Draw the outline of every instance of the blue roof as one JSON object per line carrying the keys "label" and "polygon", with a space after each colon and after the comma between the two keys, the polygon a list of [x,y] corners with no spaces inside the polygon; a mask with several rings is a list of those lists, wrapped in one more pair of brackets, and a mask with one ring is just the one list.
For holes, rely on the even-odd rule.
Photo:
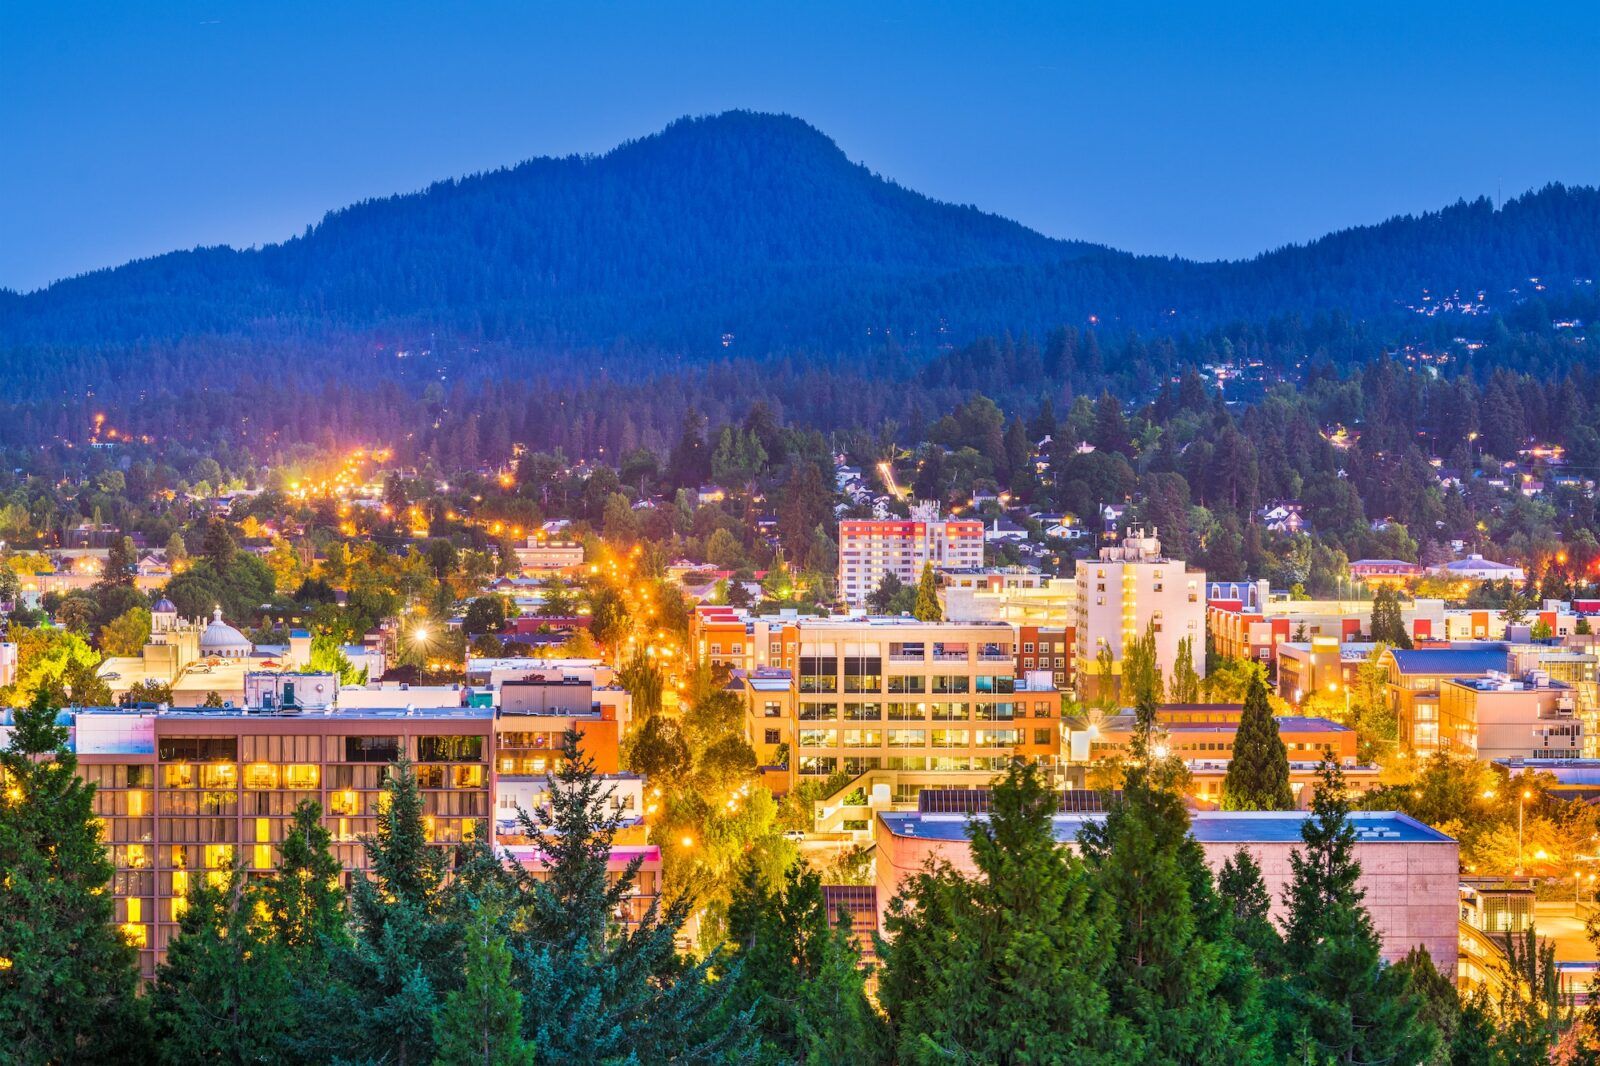
{"label": "blue roof", "polygon": [[1505,645],[1497,644],[1488,648],[1466,649],[1458,647],[1408,650],[1396,649],[1391,651],[1401,674],[1446,674],[1462,676],[1483,674],[1489,671],[1504,671],[1508,668],[1509,656]]}
{"label": "blue roof", "polygon": [[[1191,833],[1199,843],[1291,843],[1301,841],[1301,826],[1310,815],[1309,811],[1258,812],[1191,811]],[[1452,838],[1403,813],[1390,811],[1357,811],[1348,816],[1361,841],[1408,844],[1425,843],[1454,843]],[[880,812],[878,818],[893,835],[913,839],[966,840],[969,816],[960,814],[923,814],[915,812]],[[1064,814],[1053,817],[1053,830],[1056,841],[1073,844],[1084,825],[1102,820],[1102,814]],[[985,820],[988,815],[977,815],[976,820]]]}

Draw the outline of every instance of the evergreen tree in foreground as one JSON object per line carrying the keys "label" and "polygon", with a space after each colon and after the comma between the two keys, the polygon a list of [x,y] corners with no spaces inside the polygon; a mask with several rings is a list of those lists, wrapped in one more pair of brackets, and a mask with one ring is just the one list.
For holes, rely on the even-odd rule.
{"label": "evergreen tree in foreground", "polygon": [[300,984],[309,981],[314,973],[326,970],[326,954],[331,946],[348,942],[344,894],[340,881],[342,867],[330,850],[331,832],[322,824],[320,804],[307,800],[296,807],[290,829],[279,848],[279,863],[273,875],[261,883],[258,899],[274,941],[289,953]]}
{"label": "evergreen tree in foreground", "polygon": [[820,876],[797,861],[791,866],[779,891],[767,889],[758,864],[750,860],[729,909],[729,933],[736,950],[736,1002],[751,1011],[763,1043],[760,1063],[815,1063],[848,1062],[868,1065],[885,1060],[885,1029],[866,994],[866,976],[847,927],[829,925]]}
{"label": "evergreen tree in foreground", "polygon": [[1217,884],[1218,893],[1230,909],[1234,936],[1247,950],[1261,974],[1267,976],[1275,974],[1281,964],[1282,938],[1270,917],[1271,899],[1262,876],[1261,868],[1249,851],[1242,847],[1225,861],[1219,873]]}
{"label": "evergreen tree in foreground", "polygon": [[1388,967],[1381,958],[1381,945],[1358,886],[1361,869],[1354,856],[1355,830],[1348,818],[1349,806],[1341,771],[1331,757],[1324,758],[1310,816],[1302,825],[1303,848],[1291,853],[1292,878],[1284,894],[1288,912],[1284,939],[1286,976],[1284,1011],[1290,1037],[1299,1036],[1320,1054],[1338,1063],[1411,1063],[1424,1061],[1437,1045],[1438,1033],[1420,1019],[1421,999],[1410,987],[1405,971]]}
{"label": "evergreen tree in foreground", "polygon": [[536,1060],[534,1046],[522,1038],[522,999],[513,982],[510,951],[498,929],[500,911],[494,904],[480,904],[467,931],[463,987],[449,994],[435,1022],[436,1066],[533,1066]]}
{"label": "evergreen tree in foreground", "polygon": [[314,1061],[370,1061],[412,1066],[433,1061],[434,1015],[447,992],[459,985],[462,933],[451,914],[446,886],[447,855],[426,841],[422,799],[410,762],[403,759],[388,767],[377,832],[363,840],[372,872],[355,876],[350,895],[353,941],[335,945],[329,959],[330,983],[322,991],[312,990],[305,1014],[312,1020],[301,1052]]}
{"label": "evergreen tree in foreground", "polygon": [[1224,810],[1288,810],[1294,807],[1286,748],[1279,734],[1277,723],[1271,709],[1265,684],[1259,673],[1254,673],[1250,679],[1229,765],[1223,784],[1221,805]]}
{"label": "evergreen tree in foreground", "polygon": [[[1269,1026],[1258,996],[1258,982],[1248,953],[1234,938],[1200,846],[1192,836],[1183,797],[1184,769],[1175,759],[1151,759],[1147,755],[1129,766],[1120,795],[1109,800],[1105,820],[1087,825],[1078,837],[1088,871],[1118,924],[1113,963],[1106,977],[1113,1012],[1126,1019],[1140,1042],[1135,1061],[1151,1064],[1270,1062]],[[1149,744],[1139,741],[1135,750],[1149,752]],[[1155,718],[1152,705],[1140,718]]]}
{"label": "evergreen tree in foreground", "polygon": [[94,788],[78,778],[76,757],[67,746],[68,730],[56,723],[58,708],[43,694],[29,707],[15,710],[10,744],[0,754],[0,1056],[20,1064],[113,1062],[130,1058],[145,1036],[142,1002],[137,999],[136,953],[115,925],[114,900],[109,886],[114,870],[103,844],[93,808]]}
{"label": "evergreen tree in foreground", "polygon": [[607,1064],[670,1062],[691,1065],[747,1060],[755,1045],[748,1012],[730,1010],[727,998],[736,981],[709,981],[708,976],[720,961],[716,954],[696,964],[679,957],[674,944],[690,914],[691,900],[683,894],[662,910],[654,900],[635,924],[624,923],[642,859],[636,858],[618,873],[608,873],[612,842],[625,814],[607,808],[610,787],[596,773],[592,760],[580,750],[575,731],[564,737],[563,758],[549,781],[549,814],[519,811],[519,822],[546,859],[543,878],[518,877],[518,909],[508,935],[523,997],[524,1029],[543,1061]]}
{"label": "evergreen tree in foreground", "polygon": [[297,1023],[285,953],[252,918],[253,900],[239,871],[229,870],[217,884],[208,875],[194,878],[176,937],[172,938],[151,995],[160,1061],[176,1065],[200,1062],[241,1063],[276,1063],[282,1061],[284,1039]]}
{"label": "evergreen tree in foreground", "polygon": [[1423,1003],[1419,1018],[1439,1032],[1440,1045],[1432,1062],[1449,1062],[1453,1043],[1459,1028],[1462,1004],[1454,979],[1439,972],[1425,946],[1416,945],[1392,968],[1397,972],[1403,974]]}
{"label": "evergreen tree in foreground", "polygon": [[990,818],[970,824],[976,878],[969,878],[940,863],[914,876],[890,905],[885,926],[879,996],[889,1018],[899,1063],[1128,1063],[1135,1045],[1124,1023],[1112,1017],[1106,987],[1115,937],[1114,916],[1094,892],[1082,862],[1053,837],[1052,819],[1058,803],[1034,765],[1018,763],[994,786]]}

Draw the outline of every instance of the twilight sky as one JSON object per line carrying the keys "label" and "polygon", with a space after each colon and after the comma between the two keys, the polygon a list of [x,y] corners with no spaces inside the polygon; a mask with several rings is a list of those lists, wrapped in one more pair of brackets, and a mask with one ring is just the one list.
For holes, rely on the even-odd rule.
{"label": "twilight sky", "polygon": [[0,5],[0,286],[27,291],[64,276],[194,244],[252,245],[288,238],[335,206],[541,155],[600,152],[682,116],[739,107],[794,113],[831,135],[850,157],[920,192],[1002,213],[1051,235],[1200,258],[1238,257],[1340,228],[1501,190],[1508,196],[1549,182],[1600,183],[1600,24],[1589,1],[1340,3],[942,3],[937,0],[681,3],[604,0],[434,3],[364,0],[168,3],[10,0]]}

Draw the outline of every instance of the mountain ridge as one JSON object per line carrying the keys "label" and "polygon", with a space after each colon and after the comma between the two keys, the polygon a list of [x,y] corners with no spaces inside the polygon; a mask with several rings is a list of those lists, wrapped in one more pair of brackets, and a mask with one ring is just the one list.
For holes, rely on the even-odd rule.
{"label": "mountain ridge", "polygon": [[1204,329],[1233,318],[1335,312],[1361,317],[1399,314],[1425,293],[1486,290],[1498,299],[1533,275],[1564,285],[1600,272],[1600,191],[1551,185],[1494,208],[1485,198],[1348,229],[1229,262],[1136,255],[1092,243],[1048,237],[1003,216],[923,196],[852,161],[826,134],[795,117],[733,111],[682,120],[599,155],[539,158],[333,209],[295,238],[249,250],[217,246],[168,253],[82,274],[28,294],[0,293],[0,347],[18,351],[61,347],[112,350],[189,342],[200,336],[276,345],[450,336],[469,343],[507,344],[547,355],[624,343],[700,359],[728,351],[849,350],[893,336],[914,347],[958,343],[986,333],[1093,324],[1157,331]]}

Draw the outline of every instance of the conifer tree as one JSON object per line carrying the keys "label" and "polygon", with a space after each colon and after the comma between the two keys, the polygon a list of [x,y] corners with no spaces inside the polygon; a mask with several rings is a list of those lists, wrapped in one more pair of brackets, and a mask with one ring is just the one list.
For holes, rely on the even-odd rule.
{"label": "conifer tree", "polygon": [[839,1061],[866,1064],[884,1060],[886,1034],[882,1022],[867,997],[860,956],[846,928],[829,925],[820,876],[799,862],[792,864],[779,891],[768,890],[757,862],[748,861],[729,909],[729,936],[735,946],[736,1003],[750,1009],[763,1044],[760,1061],[775,1063],[823,1063]]}
{"label": "conifer tree", "polygon": [[316,801],[304,801],[296,807],[289,831],[279,848],[279,861],[274,874],[261,883],[258,900],[272,939],[286,951],[301,983],[313,977],[308,971],[324,968],[329,947],[347,940],[345,895],[340,882],[342,867],[330,850],[331,834],[321,821],[322,808]]}
{"label": "conifer tree", "polygon": [[461,933],[451,916],[445,884],[447,856],[426,842],[422,800],[410,762],[403,758],[388,768],[377,832],[363,839],[371,871],[354,877],[349,899],[353,940],[336,946],[329,959],[331,980],[326,990],[311,989],[305,1013],[317,1023],[309,1026],[298,1050],[310,1059],[392,1062],[409,1066],[432,1061],[434,1016],[445,994],[459,982]]}
{"label": "conifer tree", "polygon": [[1230,909],[1233,932],[1236,938],[1249,952],[1255,964],[1263,975],[1275,974],[1281,962],[1282,939],[1270,916],[1271,900],[1258,863],[1247,849],[1241,848],[1224,861],[1217,880],[1218,893]]}
{"label": "conifer tree", "polygon": [[641,860],[636,857],[618,873],[608,872],[612,843],[625,815],[607,807],[611,788],[596,773],[593,761],[579,748],[576,732],[566,733],[561,761],[549,780],[548,813],[518,811],[521,828],[545,857],[543,878],[520,877],[518,912],[508,936],[523,997],[524,1031],[544,1062],[668,1062],[694,1064],[744,1060],[755,1044],[748,1013],[728,1009],[727,998],[734,982],[707,980],[721,959],[715,954],[699,964],[680,958],[674,945],[691,912],[692,898],[682,893],[664,908],[654,899],[634,923],[623,918],[632,910]]}
{"label": "conifer tree", "polygon": [[270,930],[253,921],[253,898],[238,870],[229,870],[220,885],[207,876],[194,879],[176,936],[169,942],[166,959],[158,971],[151,999],[160,1061],[178,1066],[197,1062],[276,1063],[283,1059],[285,1038],[297,1024],[285,951],[271,940]]}
{"label": "conifer tree", "polygon": [[1393,587],[1381,586],[1375,591],[1372,609],[1371,638],[1375,642],[1403,649],[1411,649],[1413,644],[1404,624],[1398,593]]}
{"label": "conifer tree", "polygon": [[1503,1066],[1494,1048],[1495,1028],[1491,1005],[1486,992],[1481,988],[1469,996],[1463,997],[1454,1034],[1451,1039],[1449,1063],[1453,1066]]}
{"label": "conifer tree", "polygon": [[931,563],[924,565],[917,588],[912,614],[917,620],[925,622],[938,622],[943,620],[942,608],[938,599],[936,579]]}
{"label": "conifer tree", "polygon": [[1292,878],[1284,896],[1288,909],[1284,955],[1287,974],[1284,1014],[1294,1024],[1284,1031],[1305,1037],[1320,1053],[1338,1062],[1420,1062],[1429,1057],[1439,1034],[1420,1018],[1421,998],[1411,989],[1405,973],[1384,965],[1379,938],[1363,902],[1363,892],[1358,886],[1361,869],[1354,855],[1355,831],[1347,816],[1350,810],[1341,770],[1330,755],[1322,765],[1310,815],[1302,825],[1303,848],[1291,853]]}
{"label": "conifer tree", "polygon": [[1421,1019],[1439,1032],[1440,1041],[1433,1062],[1449,1062],[1452,1048],[1458,1029],[1463,1005],[1454,980],[1439,971],[1427,949],[1420,944],[1413,947],[1393,968],[1403,975],[1422,1001]]}
{"label": "conifer tree", "polygon": [[1035,765],[1018,763],[994,786],[990,818],[970,824],[976,878],[967,878],[946,865],[936,865],[914,876],[890,905],[885,926],[879,996],[889,1018],[897,1057],[900,1062],[1124,1063],[1135,1046],[1124,1023],[1112,1017],[1106,983],[1115,936],[1114,919],[1105,900],[1095,894],[1082,862],[1054,838],[1052,823],[1058,800],[1045,786]]}
{"label": "conifer tree", "polygon": [[[1085,862],[1119,927],[1107,981],[1113,1012],[1126,1019],[1139,1041],[1137,1060],[1142,1063],[1269,1062],[1270,1048],[1248,955],[1233,938],[1200,845],[1193,839],[1182,792],[1186,772],[1177,760],[1150,758],[1145,744],[1138,744],[1140,755],[1127,771],[1121,793],[1109,800],[1105,820],[1085,826],[1078,837]],[[1154,718],[1148,698],[1140,705]]]}
{"label": "conifer tree", "polygon": [[115,924],[114,898],[108,887],[114,870],[102,840],[93,805],[94,787],[78,777],[76,757],[67,745],[67,728],[57,724],[58,707],[43,693],[27,707],[15,710],[10,744],[0,753],[0,984],[0,1048],[9,1059],[22,1064],[111,1062],[124,1058],[146,1038],[141,1002],[137,1000],[136,952]]}
{"label": "conifer tree", "polygon": [[522,1037],[522,998],[513,983],[511,953],[499,928],[500,909],[494,904],[482,903],[467,929],[463,987],[449,994],[435,1022],[436,1066],[532,1066],[536,1060],[534,1046]]}
{"label": "conifer tree", "polygon": [[1223,783],[1222,806],[1225,810],[1289,810],[1295,805],[1290,785],[1287,753],[1269,704],[1265,683],[1258,672],[1250,678],[1227,772]]}

